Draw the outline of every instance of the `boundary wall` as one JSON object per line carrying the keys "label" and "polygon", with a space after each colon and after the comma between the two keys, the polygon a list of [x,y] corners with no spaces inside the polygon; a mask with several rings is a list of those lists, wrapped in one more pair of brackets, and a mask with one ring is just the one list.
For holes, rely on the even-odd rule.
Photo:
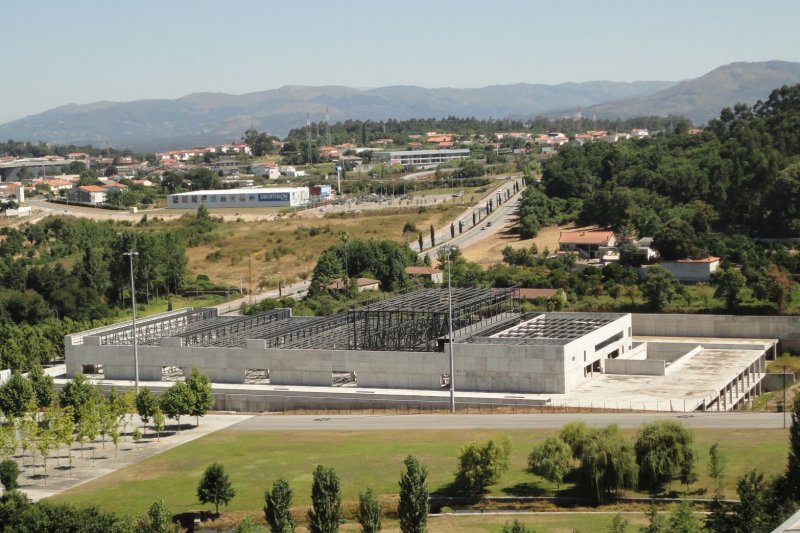
{"label": "boundary wall", "polygon": [[634,336],[692,337],[774,339],[779,339],[779,351],[788,351],[796,354],[800,353],[800,316],[750,316],[687,314],[657,314],[631,313]]}

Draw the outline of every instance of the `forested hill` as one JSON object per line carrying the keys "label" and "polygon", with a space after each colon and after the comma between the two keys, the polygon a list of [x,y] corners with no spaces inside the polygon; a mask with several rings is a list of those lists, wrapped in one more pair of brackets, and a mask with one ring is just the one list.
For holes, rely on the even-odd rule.
{"label": "forested hill", "polygon": [[742,104],[723,109],[718,119],[712,120],[704,133],[693,135],[682,129],[673,134],[658,135],[648,139],[614,144],[596,143],[567,148],[545,165],[542,182],[548,197],[577,198],[584,202],[579,217],[584,221],[651,236],[674,239],[685,245],[686,255],[699,255],[705,252],[719,252],[719,236],[739,234],[754,237],[800,237],[800,84],[774,90],[765,101],[759,101],[752,107]]}

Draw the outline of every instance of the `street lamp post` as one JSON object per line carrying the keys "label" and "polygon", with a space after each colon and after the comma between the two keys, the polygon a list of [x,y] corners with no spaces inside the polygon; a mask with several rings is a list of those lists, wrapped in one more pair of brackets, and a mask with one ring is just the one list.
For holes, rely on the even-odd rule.
{"label": "street lamp post", "polygon": [[448,245],[446,248],[446,253],[448,269],[448,315],[449,337],[449,353],[450,375],[449,383],[450,393],[450,403],[451,413],[455,414],[456,410],[455,405],[454,367],[454,349],[453,326],[452,322],[453,318],[451,279],[451,249]]}
{"label": "street lamp post", "polygon": [[122,254],[129,257],[131,290],[132,310],[132,321],[133,343],[135,377],[135,390],[138,396],[139,386],[139,375],[138,352],[138,348],[136,322],[136,309],[135,288],[133,268],[133,258],[139,254],[133,250],[126,252]]}

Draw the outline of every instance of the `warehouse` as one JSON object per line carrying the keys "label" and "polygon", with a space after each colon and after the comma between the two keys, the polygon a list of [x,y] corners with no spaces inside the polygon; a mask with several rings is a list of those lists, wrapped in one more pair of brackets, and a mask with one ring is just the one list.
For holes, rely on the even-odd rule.
{"label": "warehouse", "polygon": [[433,168],[439,165],[453,160],[468,159],[471,153],[469,149],[443,149],[439,150],[388,151],[375,151],[372,155],[372,161],[376,163],[386,163],[391,165],[398,164],[405,166],[411,166],[419,168]]}
{"label": "warehouse", "polygon": [[257,188],[193,191],[168,195],[166,207],[176,209],[193,209],[202,204],[209,208],[243,208],[266,207],[298,207],[307,205],[309,201],[309,187],[293,187],[291,188]]}

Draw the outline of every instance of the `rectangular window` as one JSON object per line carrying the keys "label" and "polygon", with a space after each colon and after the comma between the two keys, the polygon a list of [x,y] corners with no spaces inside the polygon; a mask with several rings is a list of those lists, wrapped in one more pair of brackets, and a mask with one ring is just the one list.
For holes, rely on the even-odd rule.
{"label": "rectangular window", "polygon": [[270,378],[269,369],[246,369],[245,373],[245,377],[244,384],[270,384]]}
{"label": "rectangular window", "polygon": [[186,376],[183,368],[174,366],[163,366],[162,368],[161,381],[174,382],[181,381],[185,381]]}
{"label": "rectangular window", "polygon": [[225,196],[221,196],[220,198],[220,202],[222,203],[226,203],[227,202],[227,198]]}
{"label": "rectangular window", "polygon": [[357,376],[355,371],[333,371],[331,384],[335,387],[357,387]]}

